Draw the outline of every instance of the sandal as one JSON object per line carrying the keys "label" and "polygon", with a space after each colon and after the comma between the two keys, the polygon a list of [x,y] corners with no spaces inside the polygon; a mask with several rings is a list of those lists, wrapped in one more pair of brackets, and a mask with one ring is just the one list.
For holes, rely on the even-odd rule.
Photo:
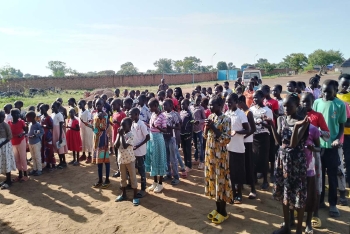
{"label": "sandal", "polygon": [[115,202],[120,202],[126,200],[126,198],[121,195],[119,195],[115,200]]}
{"label": "sandal", "polygon": [[211,220],[219,213],[215,210],[212,211],[212,212],[207,215],[207,217],[210,221]]}
{"label": "sandal", "polygon": [[228,219],[229,216],[228,213],[226,217],[221,215],[221,214],[218,213],[212,220],[212,222],[216,224],[220,224],[224,222],[224,221]]}
{"label": "sandal", "polygon": [[134,206],[138,206],[139,204],[139,198],[134,198],[133,200],[133,204]]}
{"label": "sandal", "polygon": [[256,199],[256,193],[253,193],[251,191],[248,198],[251,199]]}
{"label": "sandal", "polygon": [[311,223],[313,228],[320,228],[322,226],[322,222],[321,222],[320,218],[316,217],[312,217]]}
{"label": "sandal", "polygon": [[16,177],[13,179],[12,178],[12,182],[17,182],[21,181],[21,178],[18,176]]}
{"label": "sandal", "polygon": [[146,196],[147,193],[145,192],[147,191],[141,190],[137,193],[137,197],[140,198],[144,198],[142,197]]}
{"label": "sandal", "polygon": [[234,204],[242,204],[242,196],[241,195],[237,195],[234,199]]}
{"label": "sandal", "polygon": [[187,172],[186,171],[182,171],[181,176],[183,178],[187,178]]}
{"label": "sandal", "polygon": [[110,183],[109,182],[107,183],[103,183],[101,187],[101,189],[108,189],[106,188],[110,187]]}
{"label": "sandal", "polygon": [[92,187],[94,188],[97,188],[102,186],[102,183],[98,182],[94,184],[93,185]]}
{"label": "sandal", "polygon": [[29,179],[29,177],[27,176],[23,176],[21,179],[21,181],[28,181]]}

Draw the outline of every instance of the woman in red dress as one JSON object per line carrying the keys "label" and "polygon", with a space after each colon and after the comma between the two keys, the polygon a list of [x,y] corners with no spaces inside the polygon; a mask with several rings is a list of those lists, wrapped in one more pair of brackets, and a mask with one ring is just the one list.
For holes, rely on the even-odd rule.
{"label": "woman in red dress", "polygon": [[75,116],[76,114],[74,109],[71,109],[69,112],[70,119],[69,120],[66,134],[67,144],[68,150],[73,151],[73,160],[68,164],[73,164],[73,166],[78,166],[79,164],[79,153],[82,149],[82,139],[81,141],[79,122],[77,118]]}

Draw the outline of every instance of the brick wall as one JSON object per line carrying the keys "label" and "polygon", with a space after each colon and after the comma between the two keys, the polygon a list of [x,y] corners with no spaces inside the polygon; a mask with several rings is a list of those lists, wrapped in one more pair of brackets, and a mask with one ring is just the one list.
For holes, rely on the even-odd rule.
{"label": "brick wall", "polygon": [[[30,88],[36,88],[45,89],[53,87],[68,90],[76,89],[89,90],[100,88],[114,88],[124,86],[130,87],[137,86],[150,86],[159,85],[160,81],[163,77],[163,74],[141,74],[142,75],[122,76],[117,75],[111,76],[87,77],[69,77],[57,78],[49,77],[33,78],[9,79],[1,83],[0,84],[0,91],[15,90],[22,90]],[[167,84],[173,84],[171,85],[179,84],[192,83],[194,77],[194,82],[202,82],[218,80],[216,71],[211,73],[187,74],[164,74],[165,79]]]}

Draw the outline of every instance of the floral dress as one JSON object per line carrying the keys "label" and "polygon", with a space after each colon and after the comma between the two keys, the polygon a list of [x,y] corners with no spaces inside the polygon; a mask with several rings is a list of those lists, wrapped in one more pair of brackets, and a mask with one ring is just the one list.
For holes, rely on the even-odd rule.
{"label": "floral dress", "polygon": [[279,150],[275,163],[275,169],[274,173],[276,180],[274,185],[273,194],[275,200],[282,201],[284,205],[288,205],[290,209],[296,209],[305,207],[307,195],[307,186],[306,182],[307,176],[307,163],[304,151],[304,146],[307,136],[308,131],[306,131],[304,136],[295,148],[290,148],[289,146],[293,131],[294,125],[289,125],[287,122],[285,117],[279,117],[281,129],[279,133],[281,135],[282,145]]}
{"label": "floral dress", "polygon": [[230,176],[228,156],[228,151],[226,147],[229,142],[230,142],[231,138],[230,134],[231,130],[231,122],[230,118],[223,114],[220,116],[215,115],[217,114],[212,114],[207,118],[213,121],[215,127],[222,133],[219,138],[215,138],[215,133],[211,130],[209,130],[206,135],[204,131],[204,137],[208,140],[206,142],[205,159],[205,195],[211,198],[215,198],[217,201],[221,200],[227,202],[231,202],[233,198],[233,194],[231,185]]}

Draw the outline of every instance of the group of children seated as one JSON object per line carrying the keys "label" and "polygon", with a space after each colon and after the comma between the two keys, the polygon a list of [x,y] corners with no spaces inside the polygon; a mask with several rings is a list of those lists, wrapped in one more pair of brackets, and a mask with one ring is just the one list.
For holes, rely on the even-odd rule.
{"label": "group of children seated", "polygon": [[[258,179],[262,179],[261,190],[269,190],[268,174],[273,185],[273,197],[283,203],[284,221],[275,233],[288,233],[294,224],[294,210],[297,211],[297,233],[301,232],[303,214],[307,212],[306,233],[312,233],[313,227],[321,227],[321,221],[318,216],[318,208],[325,207],[324,199],[325,191],[325,172],[328,176],[329,190],[329,216],[336,217],[340,215],[337,205],[337,190],[340,190],[340,205],[347,205],[345,194],[345,172],[343,160],[349,172],[350,160],[349,146],[350,142],[350,96],[348,92],[350,75],[344,74],[339,77],[339,81],[327,80],[320,86],[320,76],[310,78],[308,87],[302,82],[291,81],[287,83],[287,96],[282,100],[282,85],[275,85],[272,89],[255,76],[245,87],[241,80],[235,81],[233,90],[229,88],[229,82],[206,88],[198,86],[190,93],[183,94],[181,87],[161,89],[156,93],[125,90],[120,98],[120,90],[116,88],[114,97],[98,96],[92,101],[79,100],[77,104],[73,97],[68,100],[68,110],[63,107],[63,101],[59,98],[51,106],[41,103],[26,112],[22,112],[23,102],[17,101],[13,107],[8,103],[0,114],[0,173],[6,173],[6,180],[1,183],[1,189],[8,189],[14,181],[27,181],[29,175],[40,176],[45,168],[50,171],[57,169],[64,169],[67,165],[65,154],[72,150],[73,160],[67,164],[78,166],[81,162],[97,164],[99,180],[92,187],[105,189],[110,186],[110,155],[115,153],[117,160],[117,172],[112,176],[121,177],[121,193],[114,201],[119,202],[126,200],[126,188],[131,187],[134,191],[132,203],[136,206],[140,204],[140,199],[146,195],[146,191],[160,193],[164,188],[163,181],[168,180],[173,187],[180,183],[180,178],[187,178],[194,165],[198,165],[197,169],[204,170],[205,194],[216,200],[216,208],[207,215],[213,223],[220,224],[228,218],[226,203],[242,204],[243,200],[242,189],[244,184],[250,185],[249,199],[255,199],[257,195],[255,186]],[[32,170],[27,172],[27,149],[31,153]],[[154,178],[150,187],[146,188],[146,171]],[[141,178],[141,189],[137,190],[136,168]],[[19,170],[19,176],[11,179],[11,170]],[[54,153],[58,154],[59,162],[56,166]],[[105,167],[105,178],[103,181],[103,163]],[[194,158],[192,161],[192,145],[194,149]],[[179,155],[182,150],[183,158]]]}

